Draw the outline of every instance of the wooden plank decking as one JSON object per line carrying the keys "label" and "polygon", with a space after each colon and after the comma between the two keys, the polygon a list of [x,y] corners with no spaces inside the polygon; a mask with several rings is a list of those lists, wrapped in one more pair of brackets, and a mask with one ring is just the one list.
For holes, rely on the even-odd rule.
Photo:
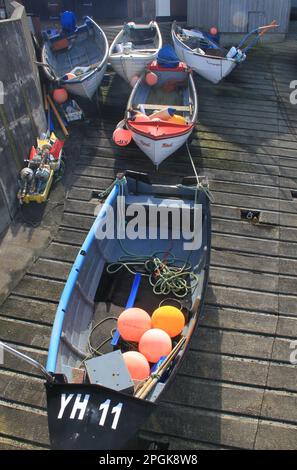
{"label": "wooden plank decking", "polygon": [[[213,209],[212,267],[205,311],[185,362],[173,386],[144,430],[147,435],[169,441],[171,449],[297,449],[297,366],[290,363],[290,343],[297,338],[297,200],[292,199],[291,190],[297,190],[297,117],[296,108],[289,103],[289,83],[297,78],[297,41],[293,35],[285,43],[268,45],[252,53],[249,60],[228,79],[218,86],[214,86],[196,77],[200,105],[198,129],[191,147],[195,163],[200,173],[208,176],[215,199]],[[71,140],[80,152],[65,203],[64,217],[58,233],[41,258],[36,261],[0,309],[0,338],[18,346],[44,363],[56,307],[73,260],[93,221],[94,203],[90,201],[92,189],[105,189],[119,169],[131,168],[149,172],[155,180],[177,181],[180,176],[193,174],[184,148],[161,165],[159,173],[155,173],[148,159],[134,146],[121,151],[112,144],[111,137],[116,122],[121,119],[127,96],[127,86],[116,77],[102,91],[101,100],[110,106],[103,107],[104,119],[98,119],[82,130],[83,141],[73,133]],[[30,367],[7,355],[0,371],[0,449],[48,448],[47,422],[42,381]],[[254,225],[240,219],[240,209],[261,210],[260,224]],[[111,28],[110,37],[116,32]]]}

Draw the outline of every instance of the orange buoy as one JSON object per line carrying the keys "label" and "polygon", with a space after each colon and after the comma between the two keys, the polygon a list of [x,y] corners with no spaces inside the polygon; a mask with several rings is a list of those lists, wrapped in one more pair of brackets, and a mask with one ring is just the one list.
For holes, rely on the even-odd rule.
{"label": "orange buoy", "polygon": [[116,128],[113,134],[113,141],[114,141],[116,145],[123,147],[129,145],[132,139],[132,135],[130,131],[122,128]]}
{"label": "orange buoy", "polygon": [[172,348],[172,342],[170,337],[164,330],[154,328],[149,330],[144,333],[140,339],[139,344],[139,351],[146,357],[149,362],[156,363],[159,361],[162,356],[167,356],[171,352]]}
{"label": "orange buoy", "polygon": [[136,75],[132,77],[130,81],[130,84],[132,88],[133,88],[139,79],[139,77],[140,76]]}
{"label": "orange buoy", "polygon": [[210,34],[214,36],[216,36],[218,33],[218,29],[215,27],[211,27],[210,30]]}
{"label": "orange buoy", "polygon": [[143,310],[139,308],[129,308],[122,312],[118,319],[117,327],[122,338],[127,341],[138,342],[144,333],[151,328],[151,318],[148,313]]}
{"label": "orange buoy", "polygon": [[63,88],[58,88],[60,89],[55,89],[53,93],[53,97],[54,101],[58,104],[62,104],[66,102],[68,99],[68,92]]}
{"label": "orange buoy", "polygon": [[162,330],[166,332],[172,338],[178,336],[182,331],[185,325],[185,318],[182,312],[177,308],[173,306],[168,306],[164,305],[155,310],[152,316],[152,324],[153,328],[157,328]]}
{"label": "orange buoy", "polygon": [[147,115],[140,112],[137,112],[137,113],[133,121],[134,122],[139,122],[150,121],[149,115],[148,117]]}
{"label": "orange buoy", "polygon": [[173,116],[168,119],[168,123],[169,122],[182,125],[186,125],[187,123],[186,119],[182,116],[175,114]]}
{"label": "orange buoy", "polygon": [[123,354],[123,358],[132,380],[144,380],[148,378],[150,374],[150,367],[148,362],[144,355],[136,351],[128,351]]}
{"label": "orange buoy", "polygon": [[156,85],[158,81],[158,77],[155,73],[151,72],[148,72],[146,75],[145,80],[146,78],[146,82],[149,86],[153,86]]}

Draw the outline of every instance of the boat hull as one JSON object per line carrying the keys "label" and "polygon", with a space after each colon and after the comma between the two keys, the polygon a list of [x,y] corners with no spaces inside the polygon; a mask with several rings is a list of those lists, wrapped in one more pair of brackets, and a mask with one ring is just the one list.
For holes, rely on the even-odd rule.
{"label": "boat hull", "polygon": [[107,67],[106,63],[101,70],[95,71],[89,76],[85,79],[80,81],[79,80],[71,81],[63,81],[63,85],[67,90],[70,94],[91,100],[94,95],[99,87],[102,81]]}
{"label": "boat hull", "polygon": [[132,54],[128,55],[122,54],[124,55],[114,57],[110,56],[110,62],[115,72],[119,75],[126,81],[131,85],[132,78],[141,76],[145,69],[150,63],[156,59],[158,52],[149,56],[143,57],[138,57]]}
{"label": "boat hull", "polygon": [[176,36],[174,32],[172,32],[172,37],[176,53],[180,60],[184,62],[195,71],[199,75],[217,85],[222,79],[226,77],[236,68],[237,64],[234,60],[229,59],[220,57],[214,57],[206,55],[204,56],[193,51],[184,46],[180,40]]}
{"label": "boat hull", "polygon": [[132,135],[133,139],[137,145],[150,159],[157,168],[161,163],[176,151],[185,143],[193,131],[193,127],[188,133],[178,136],[165,139],[155,140],[147,136],[142,135],[137,133],[130,128]]}
{"label": "boat hull", "polygon": [[52,450],[107,450],[130,449],[134,447],[138,431],[156,408],[155,404],[99,386],[86,384],[50,384],[46,384],[49,432]]}

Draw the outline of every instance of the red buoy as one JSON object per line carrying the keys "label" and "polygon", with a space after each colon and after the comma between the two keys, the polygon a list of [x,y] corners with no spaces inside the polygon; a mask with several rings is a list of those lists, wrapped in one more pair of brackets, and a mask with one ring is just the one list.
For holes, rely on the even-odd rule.
{"label": "red buoy", "polygon": [[150,86],[152,86],[156,85],[158,81],[158,76],[154,73],[152,72],[148,72],[146,75],[145,79],[147,84]]}
{"label": "red buoy", "polygon": [[54,101],[58,104],[62,104],[66,102],[68,99],[68,92],[63,88],[58,88],[60,89],[55,89],[53,93],[53,97]]}
{"label": "red buoy", "polygon": [[210,29],[210,33],[212,36],[216,36],[218,33],[218,29],[215,27],[211,27]]}
{"label": "red buoy", "polygon": [[113,141],[114,141],[116,145],[123,147],[129,145],[132,139],[132,135],[130,131],[122,128],[116,128],[113,134]]}

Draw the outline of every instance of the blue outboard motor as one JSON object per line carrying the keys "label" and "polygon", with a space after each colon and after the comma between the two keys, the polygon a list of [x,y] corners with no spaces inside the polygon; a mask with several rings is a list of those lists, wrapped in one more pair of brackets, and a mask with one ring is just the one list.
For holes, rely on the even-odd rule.
{"label": "blue outboard motor", "polygon": [[75,15],[72,11],[65,11],[65,12],[61,14],[61,18],[60,20],[62,28],[64,33],[69,34],[76,32],[77,28],[77,19]]}
{"label": "blue outboard motor", "polygon": [[171,45],[165,45],[164,47],[160,49],[159,54],[158,52],[157,62],[160,67],[167,68],[174,68],[178,67],[179,63],[179,59],[174,49]]}

